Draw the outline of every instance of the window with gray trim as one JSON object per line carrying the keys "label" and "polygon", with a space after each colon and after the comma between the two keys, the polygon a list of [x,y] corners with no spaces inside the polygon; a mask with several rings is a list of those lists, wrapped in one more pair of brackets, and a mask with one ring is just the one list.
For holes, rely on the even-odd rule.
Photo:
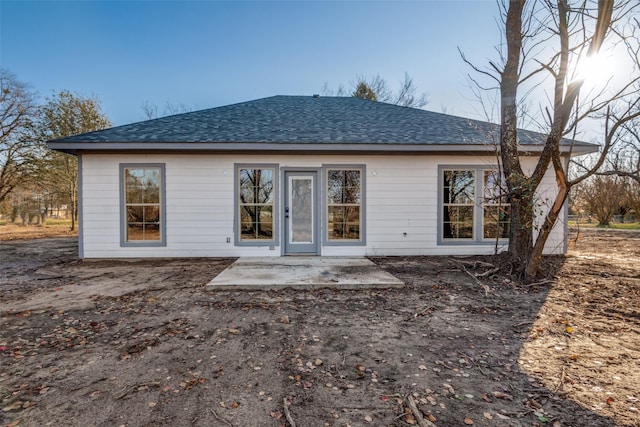
{"label": "window with gray trim", "polygon": [[122,245],[134,245],[145,246],[164,245],[165,241],[164,212],[164,165],[154,164],[135,164],[130,165],[121,165],[122,225]]}
{"label": "window with gray trim", "polygon": [[495,167],[477,167],[440,167],[440,198],[441,203],[439,217],[440,237],[443,242],[471,242],[494,241],[498,239],[508,238],[510,217],[504,180],[500,172]]}
{"label": "window with gray trim", "polygon": [[351,241],[363,241],[363,213],[363,168],[343,167],[327,167],[326,172],[326,230],[328,242]]}
{"label": "window with gray trim", "polygon": [[510,227],[510,206],[507,199],[508,191],[503,177],[498,170],[483,170],[483,189],[484,193],[482,202],[483,214],[483,222],[482,226],[484,239],[508,238]]}
{"label": "window with gray trim", "polygon": [[237,233],[239,242],[263,244],[274,244],[276,240],[276,174],[278,170],[276,166],[240,166],[236,167],[237,187],[236,211],[238,228]]}
{"label": "window with gray trim", "polygon": [[471,170],[443,170],[443,177],[442,220],[443,239],[473,239],[474,235],[475,171]]}

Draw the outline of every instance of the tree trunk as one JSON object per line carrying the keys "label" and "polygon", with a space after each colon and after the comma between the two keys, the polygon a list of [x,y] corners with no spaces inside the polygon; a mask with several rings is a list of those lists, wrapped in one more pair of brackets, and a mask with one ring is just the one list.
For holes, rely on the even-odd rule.
{"label": "tree trunk", "polygon": [[509,192],[509,199],[511,207],[511,213],[509,243],[509,252],[511,256],[521,261],[525,260],[531,246],[532,239],[531,230],[527,227],[531,217],[532,196],[526,191],[528,178],[523,173],[519,159],[517,129],[517,93],[519,82],[520,63],[522,44],[522,17],[525,0],[512,0],[509,4],[506,21],[507,61],[501,75],[500,91],[501,95],[501,158]]}
{"label": "tree trunk", "polygon": [[524,263],[529,258],[533,242],[533,199],[534,195],[526,192],[520,194],[512,195],[510,207],[511,208],[509,252],[512,258],[517,261]]}

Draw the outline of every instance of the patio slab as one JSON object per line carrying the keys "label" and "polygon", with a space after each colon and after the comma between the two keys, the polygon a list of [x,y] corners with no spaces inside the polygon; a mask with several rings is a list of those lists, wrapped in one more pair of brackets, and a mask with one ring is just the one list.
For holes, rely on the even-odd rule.
{"label": "patio slab", "polygon": [[240,290],[244,289],[263,290],[287,288],[299,288],[303,289],[324,288],[350,289],[403,287],[404,283],[389,273],[383,270],[367,258],[325,257],[309,256],[311,257],[241,257],[206,285],[206,289],[211,291],[220,290]]}

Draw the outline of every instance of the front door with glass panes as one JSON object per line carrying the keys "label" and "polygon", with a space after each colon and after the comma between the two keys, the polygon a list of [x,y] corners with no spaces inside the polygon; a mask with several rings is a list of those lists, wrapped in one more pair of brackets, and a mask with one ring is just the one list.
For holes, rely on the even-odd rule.
{"label": "front door with glass panes", "polygon": [[284,207],[283,211],[284,249],[284,255],[297,255],[301,254],[314,255],[319,254],[320,245],[318,241],[319,233],[318,208],[317,203],[318,171],[284,171]]}

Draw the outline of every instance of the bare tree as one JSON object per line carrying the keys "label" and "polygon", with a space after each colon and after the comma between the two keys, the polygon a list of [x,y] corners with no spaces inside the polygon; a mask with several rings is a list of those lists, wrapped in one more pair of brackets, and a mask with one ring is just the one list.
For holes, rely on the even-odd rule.
{"label": "bare tree", "polygon": [[636,220],[640,221],[640,181],[629,179],[626,186],[625,203],[629,208],[635,215]]}
{"label": "bare tree", "polygon": [[627,184],[623,178],[614,175],[608,176],[595,175],[586,180],[576,187],[576,203],[597,219],[600,226],[608,226],[615,215],[619,212],[626,201],[627,191]]}
{"label": "bare tree", "polygon": [[350,96],[409,107],[418,108],[424,107],[428,102],[428,94],[425,92],[419,92],[411,76],[405,72],[404,78],[400,83],[398,90],[394,92],[389,85],[386,80],[379,75],[370,76],[362,75],[357,75],[354,81],[349,83],[350,91],[341,84],[336,91],[329,88],[327,83],[324,84],[321,93],[327,96]]}
{"label": "bare tree", "polygon": [[28,174],[29,169],[33,164],[33,145],[31,137],[33,120],[37,109],[36,96],[26,84],[18,80],[15,75],[4,69],[0,69],[0,204],[13,191]]}
{"label": "bare tree", "polygon": [[160,117],[185,113],[192,111],[192,109],[190,109],[184,104],[172,104],[167,102],[164,107],[162,113],[159,112],[159,108],[156,104],[152,104],[148,101],[146,101],[140,106],[143,112],[147,119],[151,120]]}
{"label": "bare tree", "polygon": [[[504,44],[499,48],[500,62],[489,62],[489,70],[475,67],[463,54],[463,59],[482,77],[487,77],[496,84],[489,88],[500,92],[500,154],[509,193],[511,211],[509,253],[525,267],[523,273],[526,279],[532,280],[538,272],[544,247],[566,201],[571,188],[598,171],[605,161],[607,155],[619,140],[621,131],[640,114],[638,57],[629,56],[633,62],[628,69],[630,77],[614,88],[608,83],[598,90],[591,90],[582,95],[586,76],[582,71],[583,63],[589,58],[596,56],[606,42],[608,48],[627,46],[627,52],[636,52],[638,20],[633,18],[639,7],[637,1],[591,0],[570,1],[566,0],[501,0],[500,6],[504,28]],[[566,160],[560,149],[563,140],[575,138],[582,123],[588,118],[599,118],[603,126],[602,148],[600,156],[591,168],[584,168],[573,179],[569,177]],[[547,98],[549,105],[541,105],[538,120],[539,129],[546,135],[543,148],[532,171],[528,172],[522,167],[518,133],[519,121],[522,117],[523,100],[536,94],[539,102]],[[536,234],[536,194],[544,176],[550,168],[556,177],[557,195],[545,212]]]}
{"label": "bare tree", "polygon": [[620,140],[618,145],[606,162],[605,169],[598,173],[602,175],[616,175],[628,178],[635,181],[640,185],[640,119],[638,118],[623,124],[620,130]]}

